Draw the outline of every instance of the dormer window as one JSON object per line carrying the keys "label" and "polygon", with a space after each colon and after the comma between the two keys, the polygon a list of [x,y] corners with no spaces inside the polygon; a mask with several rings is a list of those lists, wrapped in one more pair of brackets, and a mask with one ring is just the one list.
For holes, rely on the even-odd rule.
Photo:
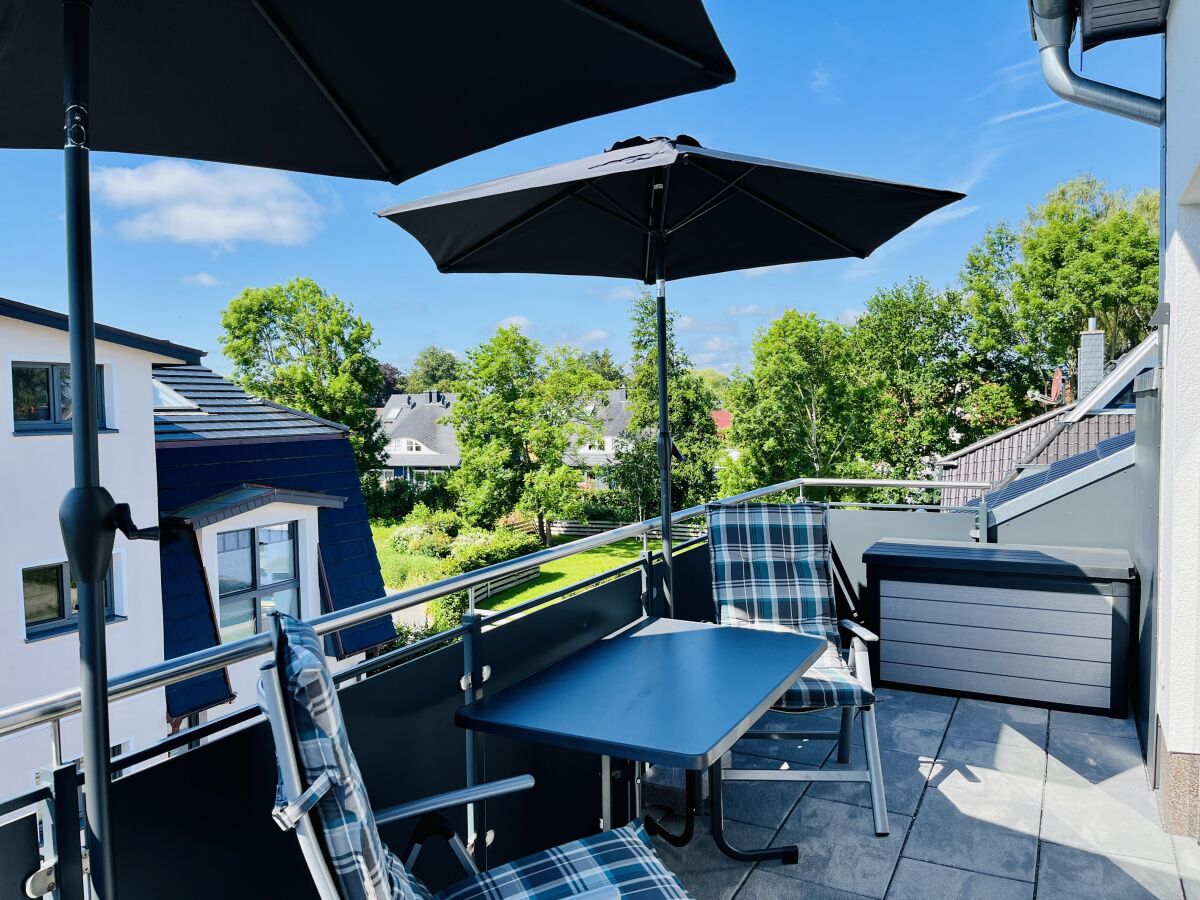
{"label": "dormer window", "polygon": [[389,452],[394,454],[407,453],[420,453],[431,452],[422,443],[417,440],[409,438],[400,438],[392,441],[389,445]]}

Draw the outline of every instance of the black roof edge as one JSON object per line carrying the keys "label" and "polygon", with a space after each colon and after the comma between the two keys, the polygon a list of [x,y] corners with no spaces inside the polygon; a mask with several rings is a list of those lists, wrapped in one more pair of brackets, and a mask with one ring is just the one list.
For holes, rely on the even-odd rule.
{"label": "black roof edge", "polygon": [[[207,354],[202,350],[100,324],[96,324],[95,331],[97,340],[124,346],[177,359],[187,364],[198,365]],[[69,319],[65,314],[0,297],[0,316],[65,331],[69,331]]]}
{"label": "black roof edge", "polygon": [[349,432],[327,433],[310,433],[272,434],[259,437],[217,438],[206,438],[201,435],[190,437],[155,437],[155,451],[170,449],[174,447],[193,447],[201,443],[206,447],[236,446],[252,444],[295,441],[326,440],[346,440]]}
{"label": "black roof edge", "polygon": [[299,410],[261,398],[254,398],[264,405],[283,411],[295,414],[315,421],[326,426],[335,428],[345,433],[349,433],[351,429],[346,425],[306,412]]}
{"label": "black roof edge", "polygon": [[192,506],[223,495],[246,489],[260,489],[266,491],[263,495],[245,500],[196,516],[180,516],[178,510],[161,514],[161,523],[170,527],[199,529],[276,502],[293,503],[322,507],[343,508],[347,498],[326,493],[300,489],[282,488],[256,482],[244,482],[237,486],[217,493],[207,498],[187,506]]}

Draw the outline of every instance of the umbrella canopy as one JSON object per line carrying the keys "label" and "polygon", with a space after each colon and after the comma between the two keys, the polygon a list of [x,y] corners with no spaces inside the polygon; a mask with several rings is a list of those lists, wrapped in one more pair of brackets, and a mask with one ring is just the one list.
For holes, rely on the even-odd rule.
{"label": "umbrella canopy", "polygon": [[[731,82],[735,73],[699,0],[513,0],[509,2],[379,2],[375,0],[94,0],[89,148],[244,164],[349,177],[401,181],[458,158],[553,126]],[[11,0],[0,14],[0,147],[60,149],[63,145],[63,70],[62,5],[51,0]]]}
{"label": "umbrella canopy", "polygon": [[699,0],[548,0],[400,2],[365,0],[11,0],[0,7],[0,147],[64,149],[75,486],[59,509],[64,542],[78,588],[82,724],[87,787],[86,822],[93,896],[108,900],[117,896],[108,815],[109,747],[103,591],[118,526],[130,538],[152,538],[100,484],[91,256],[89,149],[161,155],[398,182],[452,160],[552,126],[730,82],[735,75]]}
{"label": "umbrella canopy", "polygon": [[907,185],[707,149],[688,136],[674,138],[636,138],[620,142],[604,153],[396,206],[379,213],[416,236],[442,272],[520,272],[625,277],[659,285],[656,310],[661,521],[663,540],[663,609],[672,612],[670,441],[667,396],[665,280],[748,268],[867,255],[924,216],[965,196],[959,193]]}
{"label": "umbrella canopy", "polygon": [[[683,135],[676,139],[633,139],[595,156],[500,179],[387,209],[380,213],[416,237],[443,272],[523,272],[623,277],[653,284],[659,263],[671,279],[788,263],[848,257],[864,257],[926,215],[963,197],[960,193],[902,184],[707,149]],[[655,237],[660,237],[661,258],[656,256]]]}

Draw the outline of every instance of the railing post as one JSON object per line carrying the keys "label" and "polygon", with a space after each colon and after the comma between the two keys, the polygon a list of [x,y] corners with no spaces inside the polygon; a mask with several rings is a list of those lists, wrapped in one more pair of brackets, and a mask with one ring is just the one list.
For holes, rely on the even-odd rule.
{"label": "railing post", "polygon": [[986,494],[981,495],[976,518],[976,537],[978,542],[983,543],[991,543],[990,528],[990,514]]}
{"label": "railing post", "polygon": [[[472,609],[465,614],[462,621],[468,630],[463,636],[464,672],[461,683],[465,704],[469,705],[483,698],[483,686],[486,676],[482,660],[482,616]],[[486,827],[486,802],[474,802],[467,805],[467,846],[480,869],[486,869],[487,832]],[[471,788],[479,784],[484,766],[484,757],[482,741],[476,732],[468,729],[465,733],[465,753],[466,785]]]}

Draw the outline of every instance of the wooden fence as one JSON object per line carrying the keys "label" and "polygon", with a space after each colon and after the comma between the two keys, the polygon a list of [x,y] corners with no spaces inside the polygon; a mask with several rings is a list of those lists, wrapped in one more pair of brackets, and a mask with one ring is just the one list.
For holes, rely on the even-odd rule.
{"label": "wooden fence", "polygon": [[[607,520],[590,520],[583,522],[576,520],[555,521],[550,524],[551,534],[578,537],[587,536],[605,532],[629,523]],[[707,531],[703,525],[692,523],[678,523],[672,529],[673,537],[677,540],[691,539],[705,535]],[[535,521],[519,521],[509,526],[516,530],[529,534],[536,534],[537,526]],[[658,531],[651,531],[649,536],[653,541],[661,536]]]}

